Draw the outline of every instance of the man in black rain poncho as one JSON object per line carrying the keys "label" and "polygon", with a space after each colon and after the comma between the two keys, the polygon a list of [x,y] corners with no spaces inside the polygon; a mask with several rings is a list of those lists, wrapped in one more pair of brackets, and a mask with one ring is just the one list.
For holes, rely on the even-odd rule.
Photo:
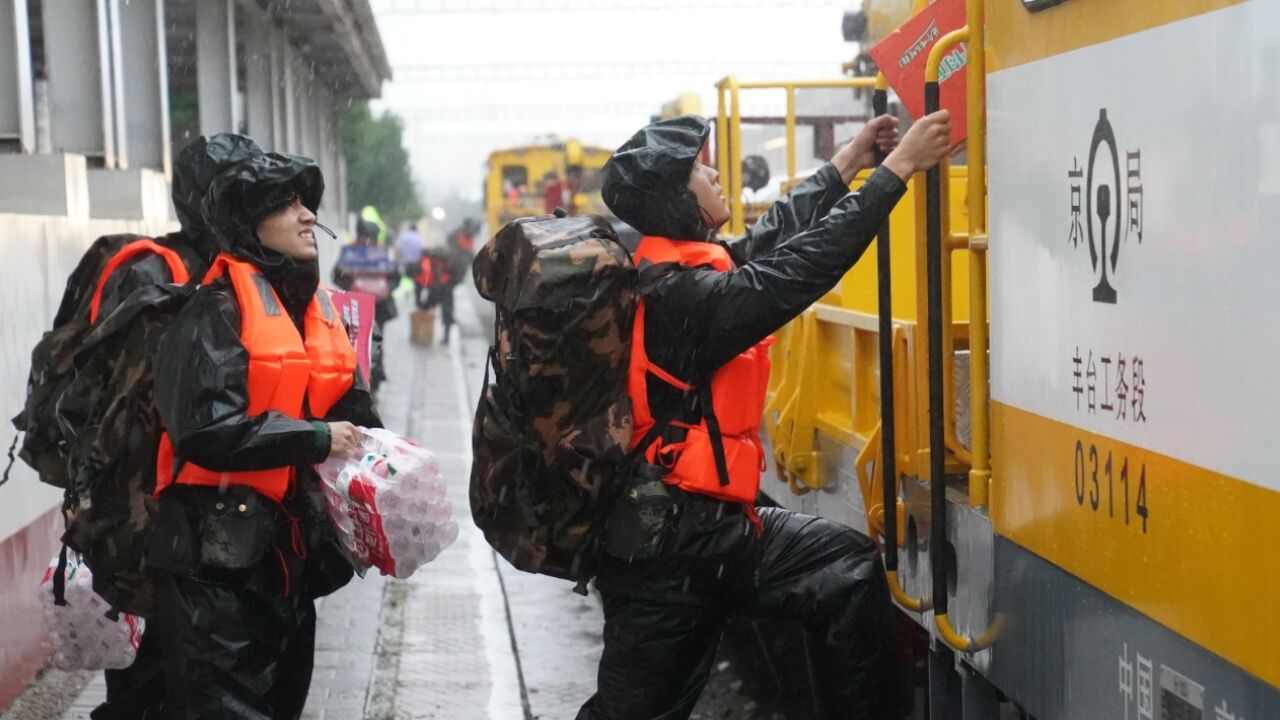
{"label": "man in black rain poncho", "polygon": [[876,118],[826,165],[774,205],[744,237],[723,246],[713,234],[729,217],[714,170],[696,161],[709,133],[702,118],[682,117],[649,125],[621,146],[603,170],[603,198],[616,216],[646,235],[634,255],[640,271],[641,303],[632,351],[630,388],[635,421],[633,443],[656,422],[676,418],[643,453],[648,462],[661,466],[676,509],[661,548],[652,559],[603,557],[596,583],[603,598],[606,622],[597,693],[581,709],[578,720],[687,719],[707,680],[724,623],[733,612],[754,619],[800,622],[828,661],[814,670],[825,717],[867,720],[901,717],[902,697],[892,644],[892,606],[876,546],[867,536],[828,520],[754,504],[763,457],[757,438],[768,374],[767,337],[832,289],[859,258],[902,194],[909,176],[935,165],[947,152],[948,120],[945,112],[921,119],[857,193],[848,193],[848,183],[859,170],[873,165],[877,148],[887,151],[896,145],[896,119]]}
{"label": "man in black rain poncho", "polygon": [[[198,283],[218,253],[218,244],[201,215],[201,204],[211,182],[220,172],[237,163],[264,153],[254,141],[242,135],[220,134],[210,137],[200,137],[181,151],[173,170],[172,199],[182,229],[153,239],[158,246],[175,252],[181,259],[192,282]],[[154,720],[159,717],[164,694],[158,632],[148,626],[133,664],[128,668],[105,671],[106,701],[92,712],[93,720]],[[167,284],[174,280],[168,264],[158,253],[144,252],[130,258],[110,273],[103,284],[98,316],[105,319],[136,290],[151,285]],[[154,458],[138,458],[136,462],[154,466]],[[124,437],[113,438],[105,442],[128,442]],[[130,335],[128,341],[137,340],[137,335]],[[130,509],[141,506],[130,503]]]}
{"label": "man in black rain poncho", "polygon": [[155,623],[165,665],[165,717],[261,720],[299,717],[306,699],[314,657],[315,599],[344,585],[352,575],[325,512],[312,465],[331,457],[353,457],[358,436],[353,425],[381,426],[355,370],[355,357],[341,322],[319,281],[314,215],[323,191],[322,173],[310,159],[274,154],[255,155],[216,177],[203,202],[203,217],[228,251],[214,260],[212,281],[194,295],[161,339],[155,360],[156,403],[171,444],[163,442],[157,467],[159,510],[147,559],[158,575],[159,595]]}

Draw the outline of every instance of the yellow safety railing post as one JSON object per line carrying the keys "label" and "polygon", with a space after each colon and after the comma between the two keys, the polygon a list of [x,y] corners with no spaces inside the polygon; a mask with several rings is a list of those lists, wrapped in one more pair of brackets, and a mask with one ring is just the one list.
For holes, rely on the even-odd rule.
{"label": "yellow safety railing post", "polygon": [[726,86],[731,78],[729,76],[717,83],[718,109],[716,129],[716,142],[717,170],[723,182],[727,183],[730,170],[729,162],[728,131],[728,117],[726,103]]}
{"label": "yellow safety railing post", "polygon": [[795,87],[788,84],[785,89],[786,93],[786,146],[787,178],[794,178],[797,171],[796,140],[796,130]]}
{"label": "yellow safety railing post", "polygon": [[[951,624],[947,612],[947,599],[944,583],[940,582],[939,571],[943,569],[936,560],[940,556],[934,555],[933,569],[934,583],[935,626],[941,639],[955,650],[966,653],[975,652],[989,646],[999,632],[999,617],[982,637],[972,639],[958,633]],[[984,0],[968,0],[968,25],[945,35],[930,51],[925,71],[927,103],[936,102],[940,63],[945,53],[958,43],[971,40],[970,25],[981,25],[982,19],[981,7],[974,7]],[[931,539],[931,552],[941,548],[933,548],[934,543],[945,541],[945,512],[942,517],[936,516],[940,505],[946,506],[940,499],[943,493],[945,480],[941,477],[931,477],[933,500],[932,504],[934,516],[931,520],[935,537]],[[983,47],[969,44],[969,60],[983,52]],[[970,116],[981,114],[984,110],[983,105],[969,107]],[[969,159],[971,167],[976,164],[972,154]],[[977,163],[985,162],[985,158],[977,157]],[[940,412],[941,408],[931,408],[931,412]],[[930,458],[935,468],[939,461]],[[968,127],[971,131],[974,127],[971,119]],[[934,447],[931,451],[938,452],[942,449]],[[975,194],[971,188],[970,197]],[[985,131],[979,126],[979,132]]]}
{"label": "yellow safety railing post", "polygon": [[789,87],[797,89],[874,89],[876,78],[870,76],[860,77],[819,80],[766,81],[740,82],[736,85],[741,90],[783,89]]}
{"label": "yellow safety railing post", "polygon": [[730,234],[739,236],[745,232],[744,208],[742,194],[741,159],[741,120],[739,86],[735,77],[731,76],[727,79],[730,98],[729,142],[729,179],[728,188],[731,209]]}
{"label": "yellow safety railing post", "polygon": [[986,255],[988,239],[987,218],[987,184],[985,138],[986,131],[985,104],[985,23],[983,2],[977,0],[967,2],[967,25],[969,32],[967,67],[967,126],[969,167],[968,171],[970,322],[970,372],[971,468],[969,478],[969,497],[971,506],[984,507],[988,506],[991,480],[990,456],[987,290]]}

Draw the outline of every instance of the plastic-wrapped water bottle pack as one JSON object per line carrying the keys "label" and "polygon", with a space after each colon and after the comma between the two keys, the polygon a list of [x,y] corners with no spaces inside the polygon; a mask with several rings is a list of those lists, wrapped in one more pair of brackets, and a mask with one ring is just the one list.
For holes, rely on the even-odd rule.
{"label": "plastic-wrapped water bottle pack", "polygon": [[429,451],[410,440],[386,430],[361,428],[360,458],[356,460],[329,460],[317,467],[328,502],[328,510],[346,547],[351,553],[358,572],[362,574],[370,567],[376,567],[384,574],[405,578],[434,559],[458,537],[459,527],[452,519],[453,507],[445,496],[446,490],[436,457]]}
{"label": "plastic-wrapped water bottle pack", "polygon": [[58,560],[56,556],[44,575],[38,589],[45,624],[50,634],[54,666],[64,670],[94,670],[127,668],[134,662],[145,625],[143,618],[123,613],[113,613],[111,606],[92,589],[92,573],[75,552],[68,551],[65,591],[66,605],[56,605],[53,589],[53,580]]}

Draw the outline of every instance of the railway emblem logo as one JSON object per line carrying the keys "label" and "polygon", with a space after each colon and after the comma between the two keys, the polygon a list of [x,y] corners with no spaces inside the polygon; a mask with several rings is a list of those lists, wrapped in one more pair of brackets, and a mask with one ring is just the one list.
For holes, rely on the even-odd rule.
{"label": "railway emblem logo", "polygon": [[[1094,302],[1113,304],[1117,303],[1117,291],[1114,284],[1119,263],[1123,224],[1123,238],[1142,241],[1143,211],[1143,194],[1140,150],[1126,151],[1125,156],[1124,175],[1121,174],[1120,155],[1114,130],[1104,107],[1095,126],[1085,168],[1081,168],[1077,157],[1073,157],[1069,171],[1071,221],[1068,239],[1073,248],[1087,243],[1093,275],[1096,280],[1092,293]],[[1122,182],[1125,197],[1122,205]]]}

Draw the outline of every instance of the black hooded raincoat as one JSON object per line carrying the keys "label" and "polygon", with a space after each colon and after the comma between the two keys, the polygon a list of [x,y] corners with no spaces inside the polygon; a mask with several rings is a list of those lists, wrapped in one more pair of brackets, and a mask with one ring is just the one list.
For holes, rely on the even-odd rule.
{"label": "black hooded raincoat", "polygon": [[[200,137],[181,151],[174,165],[171,196],[182,230],[156,238],[157,244],[175,251],[183,260],[192,282],[198,284],[218,251],[219,244],[204,221],[200,204],[216,175],[236,164],[264,152],[251,138],[233,134],[219,134],[211,137]],[[153,720],[161,717],[164,693],[162,660],[158,632],[152,629],[145,632],[135,662],[127,668],[105,671],[106,701],[92,712],[93,720]],[[142,288],[171,283],[173,279],[167,265],[159,255],[147,253],[122,264],[104,283],[99,317],[108,318],[136,291]],[[128,334],[125,343],[140,342],[145,329]],[[128,356],[126,350],[121,353],[121,362]],[[148,302],[139,296],[140,304]]]}
{"label": "black hooded raincoat", "polygon": [[[246,486],[210,487],[175,485],[163,490],[148,558],[160,576],[158,626],[165,664],[165,717],[270,719],[299,718],[307,695],[313,659],[315,614],[313,599],[343,586],[353,575],[326,516],[312,465],[326,459],[331,444],[326,421],[342,420],[369,427],[382,426],[360,379],[324,418],[295,419],[276,412],[248,416],[248,354],[240,339],[241,314],[231,282],[223,278],[199,289],[159,342],[155,368],[156,405],[179,458],[218,472],[296,466],[298,479],[282,503],[275,503]],[[324,189],[319,168],[309,159],[272,153],[253,155],[215,177],[202,205],[202,217],[225,249],[256,266],[272,286],[300,333],[304,332],[303,316],[318,287],[318,263],[291,259],[258,243],[254,228],[264,216],[298,198],[314,212]]]}
{"label": "black hooded raincoat", "polygon": [[[733,614],[800,624],[826,657],[814,671],[826,718],[877,720],[900,716],[901,696],[892,645],[892,609],[876,544],[860,533],[836,523],[775,508],[758,508],[761,527],[757,533],[743,507],[671,488],[678,509],[660,554],[650,561],[605,558],[596,582],[605,604],[605,647],[599,670],[597,694],[581,709],[578,720],[687,719],[708,677],[723,624]],[[668,263],[641,267],[641,286],[646,308],[645,343],[652,362],[694,385],[706,381],[722,365],[784,325],[835,286],[858,259],[905,190],[902,180],[884,168],[874,171],[859,192],[849,193],[837,170],[828,163],[771,208],[744,237],[725,244],[738,267],[729,273]],[[603,197],[613,213],[645,235],[716,243],[687,184],[709,128],[701,118],[685,117],[649,125],[620,147],[603,171]],[[698,419],[697,394],[650,382],[650,405],[658,417],[681,405],[687,421]]]}
{"label": "black hooded raincoat", "polygon": [[[171,195],[182,230],[155,239],[158,244],[178,252],[184,261],[192,281],[198,283],[218,252],[219,245],[202,217],[201,204],[210,184],[218,174],[235,164],[263,153],[262,149],[251,138],[233,134],[220,134],[207,138],[202,136],[184,149],[175,163]],[[104,285],[100,316],[106,317],[135,290],[145,286],[173,282],[168,267],[158,255],[148,253],[125,263],[113,273]]]}

